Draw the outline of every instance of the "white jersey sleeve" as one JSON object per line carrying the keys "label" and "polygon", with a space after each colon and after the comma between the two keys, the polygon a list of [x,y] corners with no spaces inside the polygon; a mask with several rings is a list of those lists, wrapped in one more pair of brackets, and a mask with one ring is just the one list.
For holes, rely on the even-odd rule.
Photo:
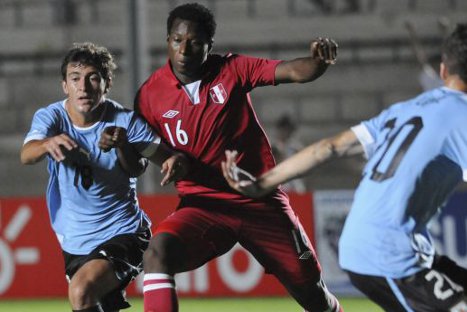
{"label": "white jersey sleeve", "polygon": [[351,129],[357,137],[363,147],[365,155],[367,159],[371,157],[374,153],[375,147],[375,140],[373,136],[371,134],[366,127],[364,123],[359,123],[361,124],[351,127]]}

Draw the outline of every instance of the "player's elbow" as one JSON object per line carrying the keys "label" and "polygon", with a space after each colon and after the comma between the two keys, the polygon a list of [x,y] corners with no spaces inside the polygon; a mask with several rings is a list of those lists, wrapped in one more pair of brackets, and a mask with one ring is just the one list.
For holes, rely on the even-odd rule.
{"label": "player's elbow", "polygon": [[320,152],[317,158],[318,158],[320,162],[325,162],[331,159],[340,157],[337,146],[336,145],[334,141],[330,139],[325,139],[320,142],[320,146],[318,149]]}
{"label": "player's elbow", "polygon": [[42,150],[37,148],[38,144],[34,142],[36,141],[31,141],[23,145],[20,151],[20,160],[21,164],[26,165],[30,165],[35,164],[41,160],[45,157],[45,154],[41,151]]}
{"label": "player's elbow", "polygon": [[20,161],[22,165],[27,165],[31,163],[26,159],[25,159],[22,157],[20,157]]}
{"label": "player's elbow", "polygon": [[140,158],[136,165],[131,166],[125,165],[127,166],[123,166],[125,171],[127,172],[130,177],[135,178],[139,177],[140,176],[145,172],[148,165],[148,160],[145,158]]}
{"label": "player's elbow", "polygon": [[23,151],[21,151],[20,156],[20,161],[22,165],[30,165],[35,164],[38,160],[32,157],[27,153]]}

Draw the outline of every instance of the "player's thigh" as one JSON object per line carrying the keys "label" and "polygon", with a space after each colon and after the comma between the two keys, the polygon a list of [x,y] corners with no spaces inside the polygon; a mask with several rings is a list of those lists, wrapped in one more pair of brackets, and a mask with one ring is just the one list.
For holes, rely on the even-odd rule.
{"label": "player's thigh", "polygon": [[111,265],[117,278],[121,281],[123,286],[125,286],[142,271],[142,262],[143,252],[147,247],[151,234],[149,229],[139,233],[122,234],[113,237],[95,248],[92,252],[87,255],[75,255],[63,251],[63,255],[65,264],[65,271],[68,280],[71,280],[74,275],[80,268],[88,262],[95,259],[106,259]]}
{"label": "player's thigh", "polygon": [[124,290],[131,280],[135,278],[142,270],[142,262],[143,252],[146,248],[151,234],[150,229],[139,233],[133,233],[118,235],[110,239],[98,246],[88,255],[74,255],[63,251],[64,260],[67,279],[71,282],[70,286],[70,290],[74,290],[75,286],[85,290],[88,286],[93,290],[97,284],[98,290],[92,294],[100,299],[105,311],[110,311],[123,309],[129,306],[126,300]]}
{"label": "player's thigh", "polygon": [[77,289],[80,294],[92,294],[93,297],[100,298],[106,294],[120,286],[121,282],[115,274],[112,264],[107,259],[92,259],[79,268],[71,280],[69,285],[70,287],[70,293],[73,293],[74,289]]}
{"label": "player's thigh", "polygon": [[227,252],[234,246],[237,241],[238,228],[240,224],[234,217],[225,214],[221,210],[217,211],[214,209],[209,210],[193,207],[185,207],[179,209],[164,220],[157,226],[154,235],[156,237],[161,234],[166,233],[176,237],[178,242],[183,243],[183,254],[177,255],[183,259],[183,265],[181,271],[191,270],[199,267],[210,260],[219,256]]}
{"label": "player's thigh", "polygon": [[408,311],[403,302],[405,301],[404,297],[400,294],[396,295],[394,287],[391,287],[390,283],[387,279],[382,277],[359,274],[347,271],[349,277],[352,284],[370,299],[381,307],[386,311],[395,312],[404,312]]}
{"label": "player's thigh", "polygon": [[467,311],[467,300],[465,290],[440,271],[433,269],[425,269],[410,277],[402,279],[395,280],[396,284],[407,301],[409,305],[414,311],[433,312],[440,312],[447,311],[454,312]]}
{"label": "player's thigh", "polygon": [[409,277],[401,279],[393,279],[381,277],[358,274],[351,272],[347,272],[353,285],[355,286],[370,299],[382,307],[385,311],[398,312],[412,311],[419,312],[449,312],[464,311],[467,307],[465,295],[462,288],[450,281],[446,276],[439,272],[434,270],[424,270]]}
{"label": "player's thigh", "polygon": [[307,311],[325,311],[335,304],[332,296],[327,290],[321,276],[321,269],[312,246],[297,217],[289,211],[263,210],[260,217],[249,214],[244,218],[245,222],[240,242],[263,266],[267,273],[273,274],[283,285],[295,300]]}
{"label": "player's thigh", "polygon": [[264,267],[267,273],[273,273],[284,285],[309,283],[311,281],[317,282],[320,278],[321,269],[314,250],[307,235],[297,217],[292,213],[286,211],[274,210],[265,210],[258,216],[247,215],[243,226],[240,243],[255,256],[255,257]]}

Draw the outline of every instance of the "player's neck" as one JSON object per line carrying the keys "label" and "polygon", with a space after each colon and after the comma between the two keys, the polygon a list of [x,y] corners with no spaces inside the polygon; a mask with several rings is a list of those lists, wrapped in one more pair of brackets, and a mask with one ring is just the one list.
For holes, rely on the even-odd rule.
{"label": "player's neck", "polygon": [[465,82],[456,75],[457,76],[451,76],[445,79],[445,86],[451,89],[452,89],[466,93],[467,93],[467,83]]}
{"label": "player's neck", "polygon": [[88,112],[82,112],[78,111],[71,105],[67,99],[65,103],[65,108],[69,117],[71,121],[75,126],[84,128],[89,127],[101,120],[102,115],[104,111],[104,103],[102,103],[94,108],[94,109]]}
{"label": "player's neck", "polygon": [[177,79],[182,83],[180,84],[186,85],[192,83],[196,81],[201,80],[201,75],[189,75],[191,76],[180,74],[176,74]]}

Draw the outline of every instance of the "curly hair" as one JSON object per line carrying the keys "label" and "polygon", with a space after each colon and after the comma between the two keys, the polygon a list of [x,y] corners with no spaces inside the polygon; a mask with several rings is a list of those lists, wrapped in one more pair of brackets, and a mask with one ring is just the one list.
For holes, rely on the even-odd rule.
{"label": "curly hair", "polygon": [[99,46],[90,42],[86,42],[82,43],[74,43],[72,48],[68,52],[63,59],[61,66],[62,79],[66,81],[66,73],[68,64],[73,63],[80,63],[84,65],[90,65],[96,67],[106,82],[110,85],[110,81],[113,77],[113,72],[117,67],[114,61],[113,57],[106,47]]}
{"label": "curly hair", "polygon": [[187,20],[195,22],[204,30],[207,36],[211,41],[214,37],[216,29],[216,23],[214,17],[212,13],[209,9],[204,6],[197,3],[188,3],[179,6],[173,9],[169,14],[167,21],[167,34],[170,34],[174,21],[177,18],[184,20]]}
{"label": "curly hair", "polygon": [[467,24],[457,24],[454,30],[445,40],[443,44],[442,51],[442,60],[448,70],[450,74],[458,75],[463,81],[467,83]]}

